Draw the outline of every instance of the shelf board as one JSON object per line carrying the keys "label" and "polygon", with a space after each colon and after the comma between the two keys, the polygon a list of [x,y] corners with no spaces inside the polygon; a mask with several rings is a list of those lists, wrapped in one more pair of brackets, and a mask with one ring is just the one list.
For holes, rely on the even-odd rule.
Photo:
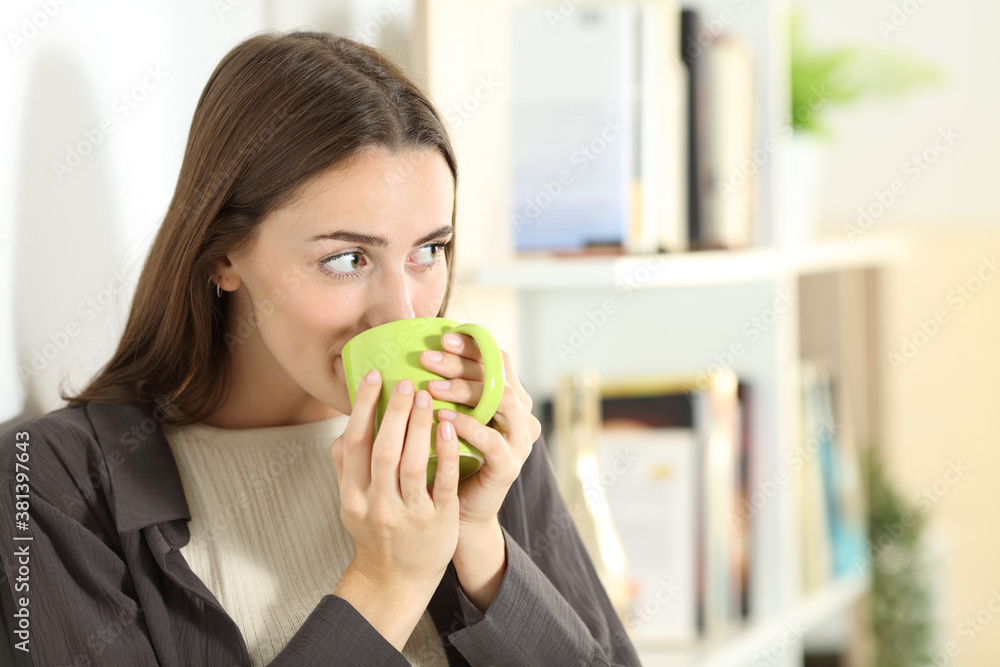
{"label": "shelf board", "polygon": [[600,257],[547,257],[527,258],[481,267],[476,276],[476,284],[485,287],[507,287],[525,291],[560,289],[608,289],[620,284],[629,284],[636,288],[685,286],[765,281],[796,275],[878,266],[901,260],[908,254],[908,243],[902,238],[894,236],[874,236],[853,242],[841,241],[828,241],[792,247],[747,249],[727,251],[705,251],[673,254],[604,256]]}
{"label": "shelf board", "polygon": [[862,598],[870,587],[870,577],[867,573],[844,577],[807,596],[787,612],[764,621],[752,623],[717,637],[704,640],[691,647],[680,647],[659,642],[653,638],[636,638],[634,642],[642,664],[647,667],[743,667],[752,663],[782,641],[790,630],[794,632],[797,642],[801,643],[805,633],[844,613],[856,602]]}

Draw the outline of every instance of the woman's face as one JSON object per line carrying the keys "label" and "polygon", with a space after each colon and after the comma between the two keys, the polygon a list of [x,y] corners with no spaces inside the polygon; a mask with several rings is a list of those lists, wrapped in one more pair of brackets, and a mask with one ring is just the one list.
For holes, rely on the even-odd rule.
{"label": "woman's face", "polygon": [[444,246],[451,242],[454,181],[443,156],[435,150],[421,150],[393,155],[379,148],[362,153],[349,167],[330,170],[307,184],[295,200],[262,220],[259,238],[248,253],[221,264],[222,288],[231,292],[227,341],[233,357],[233,393],[247,392],[240,402],[294,415],[318,411],[317,401],[347,415],[351,410],[340,352],[347,341],[358,333],[383,323],[405,318],[436,316],[444,299],[449,269]]}

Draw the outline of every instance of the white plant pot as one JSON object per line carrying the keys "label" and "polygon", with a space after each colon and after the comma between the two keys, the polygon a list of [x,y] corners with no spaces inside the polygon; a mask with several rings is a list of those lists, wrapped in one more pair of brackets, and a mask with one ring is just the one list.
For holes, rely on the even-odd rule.
{"label": "white plant pot", "polygon": [[808,133],[794,132],[785,149],[788,153],[785,163],[787,171],[783,181],[785,210],[781,232],[776,239],[779,245],[792,246],[810,243],[816,239],[821,220],[827,159],[827,147],[824,141]]}

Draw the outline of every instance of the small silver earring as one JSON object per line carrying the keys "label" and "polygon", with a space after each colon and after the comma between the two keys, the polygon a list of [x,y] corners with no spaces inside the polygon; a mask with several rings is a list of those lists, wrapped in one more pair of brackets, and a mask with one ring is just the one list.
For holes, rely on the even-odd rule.
{"label": "small silver earring", "polygon": [[[215,282],[216,289],[218,298],[221,298],[221,293],[220,289],[221,277],[218,282]],[[208,283],[209,288],[213,284],[213,280],[214,276],[209,276]]]}

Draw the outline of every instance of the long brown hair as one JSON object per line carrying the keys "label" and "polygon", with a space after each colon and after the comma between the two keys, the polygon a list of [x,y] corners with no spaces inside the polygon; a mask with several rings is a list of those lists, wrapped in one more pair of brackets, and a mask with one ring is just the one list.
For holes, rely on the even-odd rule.
{"label": "long brown hair", "polygon": [[[115,354],[83,391],[76,395],[61,394],[71,404],[137,402],[157,412],[157,419],[174,425],[198,422],[214,412],[225,399],[231,358],[225,341],[228,298],[219,299],[209,281],[216,262],[230,253],[237,255],[253,247],[262,219],[291,199],[309,179],[334,166],[346,165],[363,150],[379,146],[395,153],[415,149],[437,149],[444,157],[457,184],[457,165],[446,127],[428,97],[385,55],[371,47],[328,33],[295,32],[257,34],[233,48],[215,68],[196,107],[175,193],[141,272],[125,329]],[[445,311],[454,284],[454,242],[448,254],[448,283],[439,316]]]}

